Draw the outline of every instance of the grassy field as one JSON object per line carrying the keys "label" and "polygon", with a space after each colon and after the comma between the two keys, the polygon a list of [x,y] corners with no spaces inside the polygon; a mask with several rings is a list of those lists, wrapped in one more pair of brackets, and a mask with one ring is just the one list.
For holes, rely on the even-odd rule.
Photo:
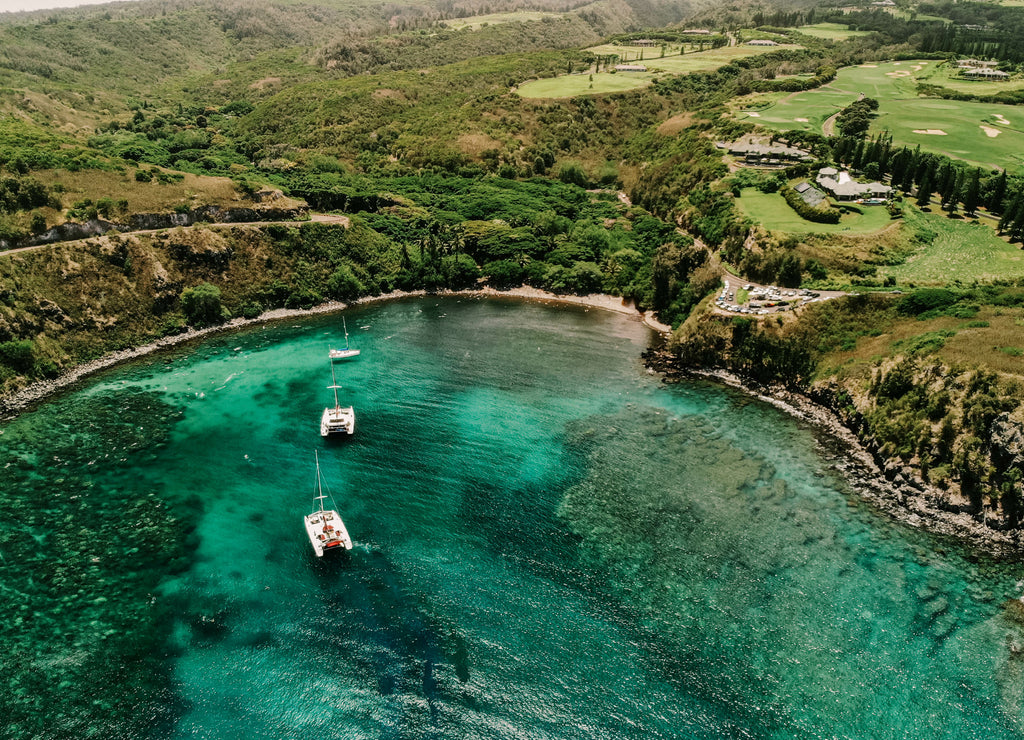
{"label": "grassy field", "polygon": [[[758,55],[782,48],[800,48],[794,45],[782,45],[774,47],[754,47],[744,46],[726,47],[679,55],[677,46],[666,50],[666,56],[661,58],[661,48],[640,48],[631,46],[601,45],[587,50],[601,56],[618,55],[624,61],[644,64],[648,68],[646,72],[599,72],[558,76],[554,78],[529,81],[518,88],[518,95],[527,98],[553,98],[570,97],[582,94],[596,94],[622,91],[646,86],[660,74],[683,74],[696,71],[708,71],[716,69],[740,58]],[[677,51],[671,56],[672,48]]]}
{"label": "grassy field", "polygon": [[836,23],[818,23],[816,24],[801,26],[797,30],[802,33],[820,38],[832,40],[843,40],[854,37],[870,35],[870,31],[862,31],[852,30],[842,24]]}
{"label": "grassy field", "polygon": [[944,362],[965,367],[986,367],[997,372],[1019,375],[1022,359],[1012,350],[1024,350],[1024,312],[1019,308],[1001,308],[983,307],[973,319],[942,317],[921,321],[915,319],[898,322],[883,334],[860,338],[855,349],[834,352],[825,361],[822,373],[836,372],[840,375],[861,375],[881,358],[888,357],[923,335],[942,333],[945,337],[941,347],[936,354]]}
{"label": "grassy field", "polygon": [[940,86],[961,92],[983,95],[990,95],[1005,91],[1024,89],[1024,78],[1011,79],[1003,81],[972,80],[961,77],[956,66],[945,63],[931,63],[915,74],[915,78],[921,82]]}
{"label": "grassy field", "polygon": [[894,223],[884,206],[870,206],[858,208],[862,212],[844,214],[839,224],[821,224],[808,221],[800,217],[785,201],[779,193],[764,193],[754,188],[746,188],[741,191],[741,197],[735,202],[741,211],[755,221],[771,231],[799,234],[813,233],[818,234],[832,234],[859,235],[877,232]]}
{"label": "grassy field", "polygon": [[888,130],[897,145],[919,146],[924,150],[941,153],[984,167],[1018,170],[1024,167],[1024,118],[1014,106],[917,97],[916,76],[933,74],[934,61],[905,61],[843,68],[832,83],[817,89],[780,97],[776,95],[746,97],[736,115],[742,119],[752,119],[764,126],[779,130],[820,130],[827,118],[858,98],[860,94],[880,100],[879,114],[873,123],[872,131]]}
{"label": "grassy field", "polygon": [[647,86],[655,76],[649,72],[643,73],[619,73],[601,72],[592,74],[574,74],[529,81],[520,86],[517,91],[519,95],[525,98],[559,98],[572,97],[583,94],[596,94],[617,92]]}
{"label": "grassy field", "polygon": [[909,204],[905,209],[905,226],[923,238],[923,247],[902,264],[880,268],[879,273],[884,276],[892,276],[901,282],[944,284],[955,278],[966,284],[975,280],[986,281],[1001,278],[1024,278],[1024,251],[996,236],[990,221],[977,224],[965,220],[951,219],[936,213],[927,214]]}
{"label": "grassy field", "polygon": [[440,22],[439,24],[455,30],[468,29],[476,30],[486,25],[494,25],[512,22],[524,22],[537,21],[547,18],[557,19],[564,16],[560,13],[536,11],[517,11],[519,12],[498,13],[451,19]]}
{"label": "grassy field", "polygon": [[695,71],[704,71],[716,69],[737,59],[754,56],[782,49],[797,49],[802,47],[792,44],[780,44],[774,47],[763,47],[742,45],[721,47],[717,49],[707,49],[703,51],[688,51],[684,54],[678,53],[679,46],[666,47],[666,55],[662,58],[660,48],[643,48],[606,44],[588,48],[587,50],[599,56],[616,55],[624,62],[642,62],[652,71],[662,71],[672,74],[682,74]]}

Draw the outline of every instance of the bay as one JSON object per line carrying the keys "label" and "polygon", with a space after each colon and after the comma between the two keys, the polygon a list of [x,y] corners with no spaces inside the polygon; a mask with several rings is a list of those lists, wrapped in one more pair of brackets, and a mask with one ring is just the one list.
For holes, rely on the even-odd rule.
{"label": "bay", "polygon": [[[0,428],[0,573],[5,737],[350,738],[1009,738],[1022,736],[1024,676],[1020,563],[987,559],[873,513],[834,469],[838,451],[811,429],[765,404],[708,383],[663,385],[638,360],[652,336],[638,321],[614,313],[497,300],[423,298],[362,307],[344,314],[359,359],[336,364],[340,401],[356,407],[356,435],[326,442],[318,436],[319,412],[333,400],[327,349],[342,344],[341,315],[319,316],[222,335],[104,373]],[[315,451],[356,546],[347,557],[317,560],[300,522],[312,505]]]}

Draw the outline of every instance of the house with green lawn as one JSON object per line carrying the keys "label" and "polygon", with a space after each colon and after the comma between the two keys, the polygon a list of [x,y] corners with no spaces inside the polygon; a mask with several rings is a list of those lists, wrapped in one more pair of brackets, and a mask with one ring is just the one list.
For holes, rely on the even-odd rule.
{"label": "house with green lawn", "polygon": [[865,199],[888,199],[892,193],[892,188],[879,182],[861,183],[855,181],[847,171],[841,171],[831,167],[820,168],[816,180],[817,184],[837,201],[855,201]]}

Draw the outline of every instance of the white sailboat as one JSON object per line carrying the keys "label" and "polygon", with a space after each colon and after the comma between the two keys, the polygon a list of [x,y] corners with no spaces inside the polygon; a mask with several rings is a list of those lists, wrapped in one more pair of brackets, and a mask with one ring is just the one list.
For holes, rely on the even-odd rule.
{"label": "white sailboat", "polygon": [[[350,536],[338,512],[334,509],[325,509],[324,504],[326,497],[323,491],[323,483],[317,453],[316,460],[317,483],[314,500],[314,510],[304,517],[305,527],[315,554],[319,557],[323,557],[325,550],[351,550],[353,546]],[[332,500],[332,505],[336,506]]]}
{"label": "white sailboat", "polygon": [[333,389],[335,403],[333,407],[326,407],[322,414],[320,431],[322,437],[345,434],[350,435],[354,433],[355,419],[353,407],[341,407],[338,398],[337,392],[340,387],[336,381],[333,362],[331,363],[332,385],[327,387]]}
{"label": "white sailboat", "polygon": [[339,360],[348,359],[360,355],[360,350],[349,347],[349,336],[347,330],[347,323],[343,316],[343,324],[345,335],[345,347],[341,349],[329,349],[329,356],[331,360]]}

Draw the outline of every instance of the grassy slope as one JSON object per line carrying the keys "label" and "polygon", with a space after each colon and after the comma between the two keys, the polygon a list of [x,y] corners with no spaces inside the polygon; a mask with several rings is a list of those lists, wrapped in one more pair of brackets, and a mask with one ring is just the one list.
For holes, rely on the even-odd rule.
{"label": "grassy slope", "polygon": [[1024,278],[1024,251],[995,235],[993,222],[987,219],[982,223],[947,218],[941,213],[923,213],[917,207],[908,205],[905,210],[905,226],[920,237],[921,247],[902,264],[880,268],[881,275],[891,275],[902,283],[911,282],[922,284],[946,284],[954,279],[965,284],[977,281]]}

